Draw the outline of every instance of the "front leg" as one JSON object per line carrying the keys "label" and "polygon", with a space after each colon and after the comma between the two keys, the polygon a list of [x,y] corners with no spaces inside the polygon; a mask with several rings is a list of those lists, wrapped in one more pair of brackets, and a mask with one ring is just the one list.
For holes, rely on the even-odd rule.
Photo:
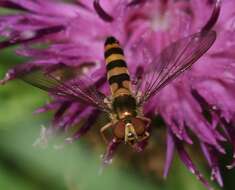
{"label": "front leg", "polygon": [[104,133],[108,128],[112,127],[113,123],[111,122],[107,124],[100,129],[100,131],[101,135],[105,142],[106,143],[108,143],[108,141]]}
{"label": "front leg", "polygon": [[138,116],[136,117],[142,120],[147,122],[146,128],[148,129],[150,125],[151,121],[152,120],[146,117],[140,116]]}
{"label": "front leg", "polygon": [[145,131],[144,135],[141,139],[140,141],[142,141],[148,139],[150,136],[149,132]]}

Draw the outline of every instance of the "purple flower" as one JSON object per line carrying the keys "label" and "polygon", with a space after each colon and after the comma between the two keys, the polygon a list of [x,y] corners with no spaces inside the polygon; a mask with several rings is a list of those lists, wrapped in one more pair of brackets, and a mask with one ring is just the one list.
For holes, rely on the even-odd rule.
{"label": "purple flower", "polygon": [[[134,0],[130,1],[118,0],[87,1],[83,0],[70,3],[51,0],[46,1],[42,0],[1,0],[0,6],[16,10],[20,12],[0,16],[0,34],[5,37],[5,41],[0,42],[0,48],[5,48],[14,45],[22,45],[16,50],[16,54],[30,58],[28,62],[17,66],[9,71],[1,82],[2,84],[36,68],[42,69],[51,72],[65,66],[72,68],[75,73],[86,74],[93,77],[98,87],[108,94],[108,88],[104,77],[106,72],[103,55],[103,45],[107,36],[114,35],[123,45],[131,76],[135,76],[139,69],[147,67],[162,49],[177,39],[184,37],[201,30],[210,30],[213,26],[218,35],[216,42],[206,55],[195,64],[192,69],[166,87],[149,101],[144,108],[144,113],[149,116],[160,115],[166,124],[167,130],[167,154],[164,175],[166,177],[176,149],[182,161],[191,172],[195,174],[206,187],[211,188],[193,163],[185,149],[185,144],[193,145],[192,135],[196,137],[200,144],[202,152],[212,170],[212,176],[221,186],[223,185],[218,164],[219,155],[226,153],[221,143],[228,142],[235,148],[235,97],[234,79],[235,73],[234,65],[235,57],[233,51],[235,44],[235,12],[230,8],[235,6],[235,2],[224,0],[221,6],[220,1],[196,0],[186,1],[160,0]],[[37,112],[45,112],[49,110],[56,110],[53,122],[53,130],[63,131],[76,124],[86,117],[87,121],[71,138],[66,139],[70,142],[79,138],[89,130],[92,125],[96,122],[99,112],[91,107],[84,106],[70,101],[65,101],[59,98],[54,98],[52,102],[37,110]],[[107,164],[113,156],[118,144],[112,140],[104,157]],[[145,147],[146,143],[144,142],[135,148],[140,151]],[[233,159],[230,169],[235,165],[235,152]],[[35,45],[45,45],[39,48]]]}

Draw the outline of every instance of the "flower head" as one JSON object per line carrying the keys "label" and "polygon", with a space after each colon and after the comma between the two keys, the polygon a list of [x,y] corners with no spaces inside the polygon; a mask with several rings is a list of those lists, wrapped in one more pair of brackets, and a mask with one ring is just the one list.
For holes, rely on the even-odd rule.
{"label": "flower head", "polygon": [[[226,153],[221,143],[226,141],[231,143],[235,149],[235,139],[234,116],[235,112],[234,79],[235,74],[234,65],[235,56],[232,51],[235,43],[234,32],[235,24],[234,11],[229,7],[234,7],[235,3],[231,1],[223,1],[222,6],[219,0],[215,1],[203,1],[193,0],[189,1],[157,0],[134,0],[130,1],[116,0],[73,1],[69,3],[51,0],[46,1],[42,0],[2,0],[0,6],[16,10],[20,12],[0,16],[0,34],[6,38],[0,44],[0,49],[15,45],[22,45],[15,52],[20,55],[28,57],[29,61],[9,70],[1,82],[2,84],[36,68],[42,69],[48,72],[52,72],[64,66],[69,67],[78,73],[92,76],[98,87],[108,94],[108,87],[105,81],[105,67],[103,55],[103,45],[107,36],[112,35],[119,39],[124,49],[131,76],[135,76],[139,70],[149,66],[163,48],[178,39],[203,30],[207,31],[214,27],[218,35],[216,42],[206,55],[193,66],[192,70],[180,77],[162,90],[147,103],[144,108],[144,113],[153,117],[160,114],[167,128],[167,153],[164,176],[166,176],[170,167],[175,148],[186,167],[193,173],[210,189],[210,186],[197,169],[185,149],[184,144],[193,144],[192,135],[198,138],[202,151],[212,170],[212,176],[222,187],[223,183],[220,174],[218,163],[218,156]],[[50,110],[56,110],[53,121],[53,128],[62,131],[79,122],[83,117],[88,121],[68,140],[70,142],[79,138],[88,131],[98,118],[99,112],[91,107],[86,107],[79,103],[54,98],[52,102],[37,110],[37,112],[44,112]],[[107,164],[113,156],[118,144],[112,140],[104,157]],[[146,143],[144,142],[135,148],[141,150],[145,147]],[[216,23],[221,7],[221,12],[218,22]],[[234,160],[229,168],[235,165]],[[39,48],[35,45],[45,45]]]}

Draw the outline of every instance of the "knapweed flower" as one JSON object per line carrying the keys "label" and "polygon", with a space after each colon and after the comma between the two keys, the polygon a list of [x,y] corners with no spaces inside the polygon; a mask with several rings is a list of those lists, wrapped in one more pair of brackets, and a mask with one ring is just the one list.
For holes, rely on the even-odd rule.
{"label": "knapweed flower", "polygon": [[[235,46],[235,11],[230,8],[235,6],[235,2],[226,0],[222,2],[210,0],[192,0],[188,1],[180,0],[115,0],[89,1],[85,0],[65,2],[52,0],[0,0],[0,6],[18,11],[7,15],[0,15],[0,34],[5,38],[0,43],[1,49],[14,45],[21,45],[16,51],[16,54],[30,58],[28,62],[9,70],[1,82],[2,84],[36,68],[51,72],[66,66],[72,68],[76,74],[92,76],[97,87],[101,89],[108,95],[108,89],[105,77],[106,73],[103,52],[103,45],[106,38],[111,35],[119,39],[124,49],[131,77],[135,76],[138,71],[149,66],[164,47],[178,39],[199,31],[214,29],[217,33],[217,40],[209,52],[195,64],[191,70],[170,84],[155,96],[151,100],[144,108],[144,114],[153,117],[158,115],[164,120],[167,131],[167,150],[164,176],[167,176],[175,150],[176,149],[182,161],[191,172],[195,174],[206,187],[211,188],[208,183],[197,169],[185,149],[185,144],[193,145],[192,136],[196,137],[200,144],[202,152],[212,170],[211,178],[216,180],[221,186],[223,185],[218,164],[218,159],[220,155],[225,153],[222,142],[230,142],[235,149],[235,129],[234,125],[235,117],[235,94],[234,81],[235,71],[234,67],[235,61],[233,50]],[[37,110],[37,112],[45,112],[49,110],[56,110],[53,121],[53,127],[46,132],[67,130],[71,126],[77,124],[81,119],[85,119],[84,125],[68,140],[72,141],[77,139],[87,132],[96,121],[100,112],[91,107],[54,97],[52,102]],[[111,159],[118,145],[110,142],[106,156],[107,162]],[[232,164],[227,167],[232,168],[235,164],[235,154]]]}

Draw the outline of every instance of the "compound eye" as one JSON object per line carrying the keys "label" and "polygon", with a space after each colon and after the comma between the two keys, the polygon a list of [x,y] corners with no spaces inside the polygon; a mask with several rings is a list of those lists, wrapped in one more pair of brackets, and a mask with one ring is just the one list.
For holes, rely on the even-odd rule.
{"label": "compound eye", "polygon": [[144,134],[144,133],[146,129],[145,130],[146,122],[138,118],[132,118],[132,123],[134,127],[135,131],[138,136]]}
{"label": "compound eye", "polygon": [[124,139],[125,137],[125,123],[123,121],[119,121],[114,127],[114,135],[119,139]]}

